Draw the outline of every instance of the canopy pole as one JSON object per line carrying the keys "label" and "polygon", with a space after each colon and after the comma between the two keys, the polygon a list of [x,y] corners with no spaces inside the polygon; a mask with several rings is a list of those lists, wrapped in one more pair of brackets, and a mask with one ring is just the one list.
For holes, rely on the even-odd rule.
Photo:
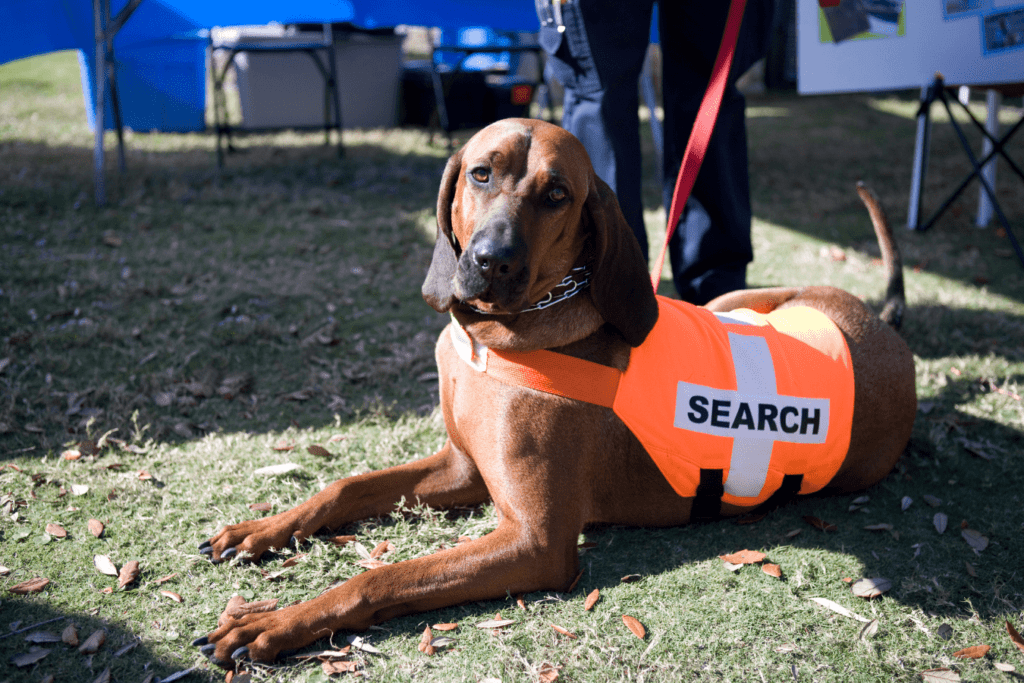
{"label": "canopy pole", "polygon": [[104,163],[104,143],[105,123],[104,119],[106,75],[107,65],[106,61],[107,51],[106,47],[105,14],[102,6],[103,0],[93,0],[95,39],[95,90],[94,103],[94,172],[95,202],[97,206],[105,206]]}

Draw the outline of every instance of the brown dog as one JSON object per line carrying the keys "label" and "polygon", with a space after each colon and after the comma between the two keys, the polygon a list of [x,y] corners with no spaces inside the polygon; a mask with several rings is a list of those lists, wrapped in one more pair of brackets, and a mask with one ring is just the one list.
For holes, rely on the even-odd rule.
{"label": "brown dog", "polygon": [[[631,431],[608,408],[504,383],[474,369],[457,354],[448,326],[437,343],[441,406],[449,438],[436,454],[419,461],[337,481],[298,507],[274,516],[227,526],[200,547],[217,562],[243,552],[258,559],[264,552],[359,519],[389,514],[403,498],[441,508],[493,501],[500,519],[496,529],[484,537],[434,554],[367,571],[301,605],[231,619],[195,643],[218,665],[243,656],[265,661],[341,630],[358,631],[393,617],[462,603],[542,590],[565,590],[578,574],[577,537],[588,524],[664,526],[688,523],[694,498],[678,495]],[[483,129],[448,161],[437,203],[438,234],[433,259],[423,290],[425,300],[438,311],[450,311],[476,350],[523,352],[544,348],[625,371],[633,349],[647,337],[659,314],[642,255],[609,187],[596,177],[581,143],[561,128],[535,120],[506,120]],[[853,366],[854,402],[848,453],[825,490],[848,493],[877,483],[891,470],[908,441],[916,411],[913,355],[895,332],[853,296],[830,286],[734,292],[708,304],[715,312],[744,307],[763,312],[800,305],[823,311],[842,330]],[[902,274],[893,239],[877,206],[867,198],[890,277],[889,304],[902,305]],[[754,506],[721,504],[721,516],[742,514]],[[569,274],[577,267],[589,268],[588,284]]]}

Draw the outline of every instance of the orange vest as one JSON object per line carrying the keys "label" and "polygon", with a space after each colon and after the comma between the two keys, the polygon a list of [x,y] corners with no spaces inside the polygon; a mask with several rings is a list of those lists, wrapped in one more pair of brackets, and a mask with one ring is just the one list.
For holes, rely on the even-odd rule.
{"label": "orange vest", "polygon": [[449,328],[459,356],[479,370],[507,384],[527,387],[611,408],[635,435],[679,495],[693,498],[701,481],[701,470],[721,470],[724,484],[723,502],[746,506],[761,504],[780,488],[786,475],[801,475],[799,494],[813,493],[824,487],[840,468],[849,447],[854,397],[853,368],[844,336],[827,316],[809,307],[786,308],[764,315],[742,309],[723,314],[659,296],[659,320],[642,345],[632,350],[627,369],[623,374],[616,369],[548,351],[521,353],[498,351],[475,345],[457,322]]}

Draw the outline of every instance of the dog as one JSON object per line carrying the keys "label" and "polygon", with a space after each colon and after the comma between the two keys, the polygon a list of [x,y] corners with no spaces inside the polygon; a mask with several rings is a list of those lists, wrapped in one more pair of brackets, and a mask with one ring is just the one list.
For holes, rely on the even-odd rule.
{"label": "dog", "polygon": [[[653,294],[644,258],[610,188],[594,174],[583,144],[565,130],[539,120],[507,119],[482,129],[448,160],[437,200],[437,238],[422,292],[427,304],[453,318],[436,343],[440,403],[448,438],[437,453],[417,461],[336,481],[294,509],[269,517],[226,526],[199,548],[217,562],[242,554],[257,559],[266,552],[363,518],[388,515],[402,499],[444,509],[493,501],[499,521],[494,532],[426,556],[369,570],[305,603],[230,619],[194,643],[215,663],[228,668],[237,659],[270,660],[339,631],[361,631],[386,619],[463,603],[537,591],[567,589],[579,575],[578,536],[586,526],[598,524],[662,527],[747,513],[780,498],[770,487],[751,497],[749,482],[730,492],[730,483],[746,477],[743,467],[672,467],[669,457],[651,453],[611,407],[606,385],[568,391],[491,376],[504,361],[526,360],[526,377],[547,372],[530,359],[569,360],[621,379],[673,304]],[[893,328],[903,311],[903,279],[898,251],[880,208],[865,188],[858,188],[874,223],[888,277],[885,319],[871,312],[857,297],[833,287],[776,288],[733,292],[715,299],[704,308],[676,306],[711,325],[715,316],[731,331],[729,340],[760,345],[747,332],[765,327],[757,316],[803,311],[826,317],[846,355],[837,360],[818,353],[813,333],[806,352],[846,366],[849,404],[845,417],[832,410],[830,425],[845,425],[839,460],[819,473],[815,490],[841,494],[874,485],[891,471],[909,440],[916,411],[914,356]],[[818,431],[823,420],[816,403],[772,407],[772,398],[753,403],[678,393],[676,407],[658,409],[677,419],[781,433]],[[672,354],[699,366],[713,365],[684,339]],[[799,475],[783,473],[779,489],[790,495],[806,492]],[[683,392],[682,383],[670,377],[669,390]],[[763,469],[766,456],[754,454],[754,466]],[[729,438],[700,432],[705,440]],[[606,395],[591,401],[590,389]],[[481,365],[489,356],[495,368]]]}

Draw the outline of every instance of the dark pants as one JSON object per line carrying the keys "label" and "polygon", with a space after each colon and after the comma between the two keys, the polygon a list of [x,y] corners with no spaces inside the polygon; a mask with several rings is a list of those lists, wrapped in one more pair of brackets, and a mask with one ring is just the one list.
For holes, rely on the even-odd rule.
{"label": "dark pants", "polygon": [[[583,141],[599,176],[615,190],[624,214],[646,255],[649,248],[642,218],[638,80],[648,45],[654,0],[569,0],[562,8],[565,33],[542,27],[541,41],[549,55],[549,68],[566,89],[562,125]],[[744,288],[746,267],[753,257],[750,233],[751,217],[744,110],[746,101],[735,87],[735,80],[766,52],[774,0],[748,0],[730,78],[708,151],[669,250],[676,289],[684,300],[702,304],[721,293]],[[685,148],[717,55],[728,12],[728,2],[662,0],[659,4],[659,30],[663,61],[663,96],[665,140],[663,201],[667,212]]]}

